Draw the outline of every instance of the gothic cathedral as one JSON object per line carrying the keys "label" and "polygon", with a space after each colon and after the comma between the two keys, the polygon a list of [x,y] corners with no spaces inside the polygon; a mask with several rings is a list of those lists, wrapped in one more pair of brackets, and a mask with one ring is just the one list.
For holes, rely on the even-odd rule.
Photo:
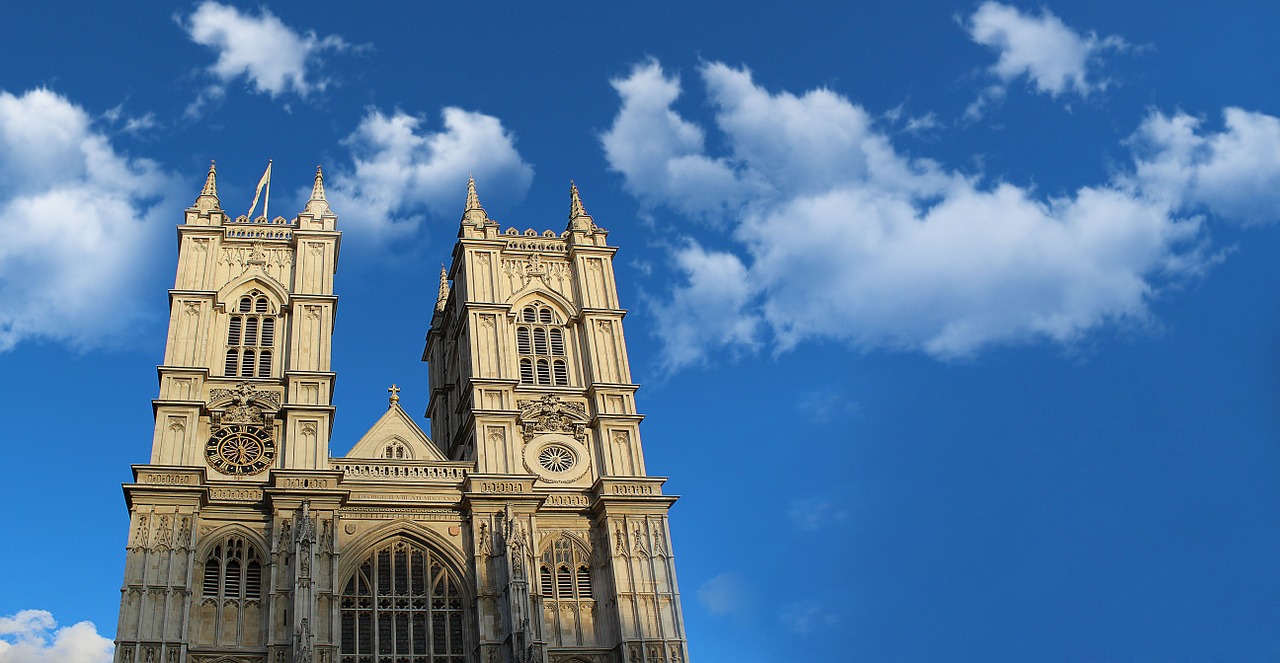
{"label": "gothic cathedral", "polygon": [[213,167],[179,230],[179,258],[158,398],[150,463],[133,466],[134,481],[123,486],[131,520],[115,654],[118,663],[687,663],[686,640],[666,517],[675,497],[662,494],[663,479],[646,475],[623,329],[607,234],[586,212],[574,186],[566,231],[502,230],[486,213],[470,181],[451,266],[442,272],[423,357],[429,364],[429,437],[401,407],[394,387],[385,411],[343,458],[329,456],[335,374],[330,361],[337,298],[333,286],[341,238],[318,169],[311,198],[294,220],[227,216],[220,206]]}

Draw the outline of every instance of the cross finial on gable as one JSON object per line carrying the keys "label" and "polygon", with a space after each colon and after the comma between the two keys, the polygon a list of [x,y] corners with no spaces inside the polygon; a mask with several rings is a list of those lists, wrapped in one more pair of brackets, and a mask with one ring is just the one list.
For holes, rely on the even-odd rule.
{"label": "cross finial on gable", "polygon": [[400,399],[398,395],[400,388],[394,383],[388,390],[391,394],[389,401],[389,407],[396,405]]}

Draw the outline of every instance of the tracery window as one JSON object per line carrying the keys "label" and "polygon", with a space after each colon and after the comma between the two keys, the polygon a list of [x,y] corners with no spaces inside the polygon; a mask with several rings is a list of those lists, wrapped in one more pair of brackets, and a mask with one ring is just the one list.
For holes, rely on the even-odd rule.
{"label": "tracery window", "polygon": [[271,314],[268,298],[256,289],[241,297],[229,321],[224,370],[224,376],[255,377],[270,378],[273,366],[273,356],[277,318]]}
{"label": "tracery window", "polygon": [[406,539],[395,539],[380,546],[362,563],[346,584],[340,599],[341,623],[341,663],[461,663],[465,662],[464,599],[459,581],[436,552]]}
{"label": "tracery window", "polygon": [[200,600],[193,616],[192,629],[192,641],[201,645],[213,645],[220,642],[256,646],[262,643],[263,626],[264,559],[257,548],[239,536],[232,536],[216,544],[204,558],[202,575],[198,581]]}
{"label": "tracery window", "polygon": [[202,593],[204,598],[216,598],[220,601],[231,599],[260,600],[262,593],[262,566],[256,549],[239,537],[231,537],[213,548],[206,559],[202,584]]}
{"label": "tracery window", "polygon": [[385,445],[382,457],[386,459],[412,459],[412,455],[404,444],[398,440],[393,440]]}
{"label": "tracery window", "polygon": [[586,551],[576,544],[567,536],[561,536],[552,543],[543,554],[540,569],[540,583],[542,595],[547,599],[568,600],[591,599],[591,582],[590,561]]}
{"label": "tracery window", "polygon": [[516,332],[521,384],[565,386],[569,384],[569,377],[566,350],[566,332],[556,312],[539,301],[523,308],[518,318]]}

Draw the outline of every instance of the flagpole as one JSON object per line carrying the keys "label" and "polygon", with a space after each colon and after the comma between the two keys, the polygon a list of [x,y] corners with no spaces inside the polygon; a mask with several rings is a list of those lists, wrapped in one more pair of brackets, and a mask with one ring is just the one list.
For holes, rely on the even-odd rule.
{"label": "flagpole", "polygon": [[270,189],[270,176],[272,160],[269,159],[267,172],[266,193],[264,203],[264,214],[267,224],[271,222],[268,212],[269,207]]}

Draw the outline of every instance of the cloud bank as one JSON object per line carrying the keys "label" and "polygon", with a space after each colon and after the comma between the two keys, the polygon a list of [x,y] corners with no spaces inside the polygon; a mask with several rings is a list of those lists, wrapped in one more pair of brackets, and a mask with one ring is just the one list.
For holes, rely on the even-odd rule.
{"label": "cloud bank", "polygon": [[0,234],[4,239],[0,244],[0,352],[10,350],[20,341],[41,338],[66,342],[74,347],[87,348],[113,343],[138,320],[138,290],[142,269],[140,256],[154,255],[164,216],[179,204],[157,205],[161,198],[174,192],[173,180],[151,161],[131,158],[116,151],[106,136],[95,129],[88,113],[57,93],[40,88],[17,96],[0,90]]}
{"label": "cloud bank", "polygon": [[111,663],[113,652],[112,641],[98,634],[94,625],[89,621],[80,622],[71,626],[58,628],[53,616],[45,610],[23,610],[11,616],[0,617],[0,663]]}
{"label": "cloud bank", "polygon": [[420,118],[398,111],[389,115],[371,108],[351,135],[343,143],[352,151],[352,169],[334,171],[328,193],[344,222],[385,240],[414,232],[424,220],[423,207],[434,216],[455,221],[463,211],[468,173],[474,174],[483,204],[489,209],[503,209],[521,201],[530,187],[534,171],[516,151],[514,135],[496,117],[448,106],[441,111],[443,129],[433,132],[425,129]]}
{"label": "cloud bank", "polygon": [[699,70],[726,153],[711,155],[705,147],[705,129],[681,117],[671,106],[681,91],[680,81],[651,59],[613,82],[622,102],[612,126],[600,137],[607,159],[637,200],[726,228],[730,247],[711,251],[690,238],[671,252],[681,283],[654,304],[666,370],[700,362],[712,349],[746,350],[768,342],[779,351],[809,339],[837,340],[861,350],[890,349],[923,352],[939,358],[967,357],[989,346],[1047,340],[1067,344],[1106,324],[1146,321],[1149,301],[1170,281],[1199,273],[1209,265],[1202,230],[1205,213],[1252,223],[1270,222],[1280,209],[1280,125],[1270,116],[1228,108],[1223,129],[1214,133],[1190,116],[1150,113],[1130,141],[1136,155],[1132,168],[1108,181],[1053,198],[1009,183],[985,183],[930,161],[900,153],[864,109],[828,89],[773,93],[756,84],[749,71],[710,61]]}

